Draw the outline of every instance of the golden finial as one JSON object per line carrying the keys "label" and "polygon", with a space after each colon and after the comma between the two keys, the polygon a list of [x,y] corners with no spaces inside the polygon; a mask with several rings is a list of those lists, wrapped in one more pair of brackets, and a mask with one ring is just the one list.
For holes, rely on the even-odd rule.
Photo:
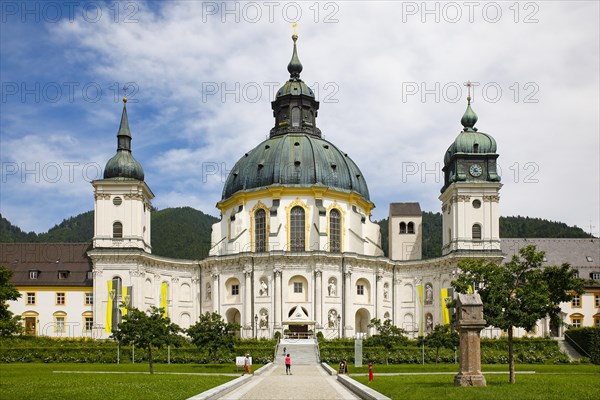
{"label": "golden finial", "polygon": [[471,98],[471,87],[473,86],[471,82],[469,81],[468,81],[464,83],[464,87],[465,85],[468,89],[468,94],[467,98],[468,104],[470,104]]}
{"label": "golden finial", "polygon": [[296,27],[297,29],[297,23],[293,23],[292,25],[293,29],[293,33],[292,38],[295,43],[298,38],[297,32]]}

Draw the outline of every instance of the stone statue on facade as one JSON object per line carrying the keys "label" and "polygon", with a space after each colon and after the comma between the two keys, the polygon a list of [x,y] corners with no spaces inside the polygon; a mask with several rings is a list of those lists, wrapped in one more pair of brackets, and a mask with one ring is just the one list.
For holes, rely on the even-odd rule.
{"label": "stone statue on facade", "polygon": [[259,295],[262,296],[268,296],[268,286],[265,280],[263,279],[260,280],[260,284]]}

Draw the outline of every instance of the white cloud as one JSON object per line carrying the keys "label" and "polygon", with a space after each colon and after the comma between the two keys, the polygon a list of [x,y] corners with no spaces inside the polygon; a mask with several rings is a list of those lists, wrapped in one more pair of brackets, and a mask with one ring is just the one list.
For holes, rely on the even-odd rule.
{"label": "white cloud", "polygon": [[[501,211],[503,215],[530,215],[585,226],[591,221],[599,231],[599,107],[598,2],[536,2],[537,10],[521,4],[517,24],[512,3],[500,3],[503,15],[497,23],[486,22],[481,12],[484,3],[475,11],[473,24],[467,21],[467,8],[458,24],[445,21],[453,16],[442,13],[438,24],[432,15],[402,15],[409,2],[336,2],[338,23],[321,22],[334,10],[321,4],[318,24],[309,3],[301,3],[299,54],[304,67],[302,78],[308,83],[318,82],[321,105],[318,123],[326,138],[350,155],[364,172],[373,199],[377,200],[376,218],[386,217],[389,201],[420,201],[425,209],[437,210],[440,186],[429,172],[443,161],[443,154],[460,130],[460,119],[465,108],[465,88],[456,102],[429,93],[423,100],[421,90],[473,80],[503,90],[497,103],[482,95],[482,85],[475,89],[474,109],[480,117],[477,126],[497,139],[503,176]],[[290,28],[277,8],[271,24],[265,6],[260,21],[235,23],[231,14],[223,24],[218,15],[202,20],[202,2],[173,2],[160,5],[141,3],[135,16],[140,23],[114,23],[106,18],[93,25],[80,19],[51,26],[49,32],[57,52],[62,52],[65,69],[84,65],[89,77],[102,82],[136,82],[141,90],[134,96],[140,103],[128,105],[135,157],[143,163],[148,182],[157,196],[156,204],[163,207],[189,205],[215,215],[214,204],[219,200],[223,182],[211,178],[202,183],[202,163],[222,163],[231,168],[238,158],[265,138],[273,124],[266,82],[284,82],[291,53]],[[105,161],[112,156],[120,109],[112,103],[78,105],[88,120],[87,129],[65,128],[63,133],[81,141],[62,145],[87,148],[85,159]],[[242,95],[238,102],[233,95],[203,95],[202,90],[213,83],[228,89],[255,83],[263,89],[260,100],[252,103]],[[2,214],[23,197],[3,197]],[[44,149],[14,156],[45,159]],[[415,84],[420,93],[403,98],[403,88]],[[91,197],[90,186],[81,184],[77,198]],[[417,165],[419,173],[402,178],[402,170]],[[326,101],[333,92],[324,85],[334,83],[336,103]],[[46,225],[30,222],[27,229],[48,229]],[[26,138],[9,138],[16,145],[27,145]],[[43,118],[28,106],[28,119]],[[43,146],[54,147],[48,135],[42,135]],[[537,18],[538,23],[522,23],[526,16]],[[531,172],[538,183],[523,181]],[[528,94],[538,103],[524,102]],[[26,225],[17,217],[12,222]],[[9,159],[5,150],[1,159]],[[421,7],[423,2],[409,3]]]}

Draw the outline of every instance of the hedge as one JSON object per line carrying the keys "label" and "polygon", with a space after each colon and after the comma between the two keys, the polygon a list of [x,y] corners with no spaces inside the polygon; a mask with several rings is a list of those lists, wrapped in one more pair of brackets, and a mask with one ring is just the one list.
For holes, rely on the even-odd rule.
{"label": "hedge", "polygon": [[587,327],[583,328],[572,328],[566,331],[565,336],[566,341],[570,343],[582,356],[590,357],[591,362],[595,364],[600,364],[600,327]]}
{"label": "hedge", "polygon": [[[39,362],[50,363],[54,362],[85,363],[117,363],[117,342],[107,340],[59,339],[44,337],[16,337],[0,340],[0,363],[25,362]],[[254,362],[264,364],[273,360],[276,342],[272,340],[241,340],[236,342],[234,352],[222,351],[217,356],[217,363],[234,363],[236,356],[241,356],[247,353],[251,354]],[[170,363],[194,363],[205,364],[214,362],[205,350],[189,344],[179,348],[171,347],[170,352]],[[168,351],[166,347],[161,349],[153,349],[153,362],[164,363],[168,362]],[[122,362],[131,362],[132,356],[132,346],[120,346],[120,358]],[[135,347],[135,362],[147,362],[147,350]]]}

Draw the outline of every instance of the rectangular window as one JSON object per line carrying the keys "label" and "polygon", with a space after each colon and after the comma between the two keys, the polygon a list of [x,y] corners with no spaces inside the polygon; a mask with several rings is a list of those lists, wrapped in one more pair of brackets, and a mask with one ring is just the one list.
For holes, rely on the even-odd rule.
{"label": "rectangular window", "polygon": [[56,316],[55,319],[55,331],[58,332],[65,332],[65,317],[63,316]]}
{"label": "rectangular window", "polygon": [[573,318],[572,321],[572,325],[574,328],[578,328],[581,327],[582,323],[580,318]]}
{"label": "rectangular window", "polygon": [[231,294],[234,295],[239,295],[239,285],[235,284],[233,286],[232,284],[231,290]]}
{"label": "rectangular window", "polygon": [[302,293],[303,291],[303,286],[301,282],[294,282],[294,293]]}
{"label": "rectangular window", "polygon": [[581,308],[581,299],[580,295],[575,295],[572,299],[571,303],[573,308]]}
{"label": "rectangular window", "polygon": [[38,279],[39,277],[39,271],[35,270],[31,270],[30,272],[29,270],[29,279]]}
{"label": "rectangular window", "polygon": [[595,272],[591,274],[591,278],[594,280],[600,280],[600,272]]}
{"label": "rectangular window", "polygon": [[86,292],[85,295],[85,305],[93,305],[93,293],[91,292]]}
{"label": "rectangular window", "polygon": [[93,317],[85,317],[85,331],[88,332],[92,331],[93,325]]}
{"label": "rectangular window", "polygon": [[69,272],[67,271],[58,271],[58,279],[61,280],[67,279]]}
{"label": "rectangular window", "polygon": [[364,285],[357,285],[357,295],[364,295]]}
{"label": "rectangular window", "polygon": [[65,305],[66,298],[66,294],[63,292],[57,292],[56,295],[56,305]]}
{"label": "rectangular window", "polygon": [[595,306],[596,308],[600,308],[600,294],[595,294]]}
{"label": "rectangular window", "polygon": [[27,305],[35,305],[36,301],[36,293],[34,292],[27,292],[27,298],[26,296]]}

